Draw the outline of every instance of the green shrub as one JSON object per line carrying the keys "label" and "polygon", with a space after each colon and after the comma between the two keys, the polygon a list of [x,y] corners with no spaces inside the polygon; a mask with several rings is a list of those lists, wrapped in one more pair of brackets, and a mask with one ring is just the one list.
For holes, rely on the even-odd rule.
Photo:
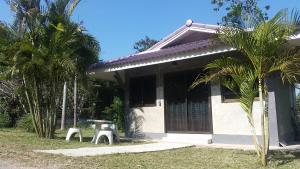
{"label": "green shrub", "polygon": [[108,114],[109,116],[108,120],[112,120],[114,124],[117,124],[119,130],[120,130],[124,131],[125,121],[124,123],[123,103],[121,99],[119,97],[115,96],[112,103],[109,107],[105,107],[104,113]]}
{"label": "green shrub", "polygon": [[26,114],[17,121],[17,127],[24,130],[28,132],[34,132],[35,130],[33,125],[32,118],[30,114]]}
{"label": "green shrub", "polygon": [[[12,127],[16,125],[16,121],[24,114],[24,112],[18,98],[16,97],[3,97],[3,95],[0,91],[0,111],[1,113],[5,112],[9,115],[10,121],[9,127]],[[1,81],[0,84],[1,86]]]}
{"label": "green shrub", "polygon": [[8,113],[6,112],[2,113],[0,113],[0,128],[9,127],[11,127],[11,119]]}

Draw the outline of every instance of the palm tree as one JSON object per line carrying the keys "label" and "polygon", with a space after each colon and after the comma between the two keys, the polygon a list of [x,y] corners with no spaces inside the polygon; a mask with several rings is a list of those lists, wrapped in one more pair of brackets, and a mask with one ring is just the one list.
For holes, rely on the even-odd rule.
{"label": "palm tree", "polygon": [[254,132],[253,135],[257,153],[260,158],[263,165],[267,165],[267,158],[269,150],[269,122],[266,102],[268,99],[268,87],[266,82],[269,76],[274,73],[279,73],[283,82],[287,82],[292,84],[296,82],[297,78],[300,74],[300,56],[299,49],[290,45],[287,40],[299,30],[300,20],[299,12],[295,10],[289,15],[287,10],[281,10],[271,19],[267,21],[263,21],[255,25],[253,29],[246,29],[227,27],[221,28],[219,39],[226,44],[237,49],[241,54],[240,58],[225,56],[224,58],[216,59],[205,67],[205,69],[209,70],[211,73],[197,79],[192,86],[195,86],[200,83],[218,79],[226,86],[230,89],[238,87],[241,93],[239,93],[241,105],[247,115],[250,125],[255,133],[255,129],[253,122],[253,117],[252,110],[254,99],[258,92],[259,96],[261,117],[262,145],[260,145]]}
{"label": "palm tree", "polygon": [[[16,8],[20,9],[23,16],[21,30],[14,27],[10,30],[15,35],[11,43],[0,49],[0,61],[8,70],[5,74],[6,79],[11,79],[18,80],[23,84],[19,88],[21,101],[22,100],[24,111],[32,115],[33,122],[37,134],[41,137],[53,138],[56,124],[56,114],[62,97],[61,93],[56,91],[63,88],[64,82],[72,81],[75,74],[84,75],[84,70],[91,61],[97,60],[99,48],[98,42],[94,38],[87,34],[82,29],[81,25],[71,22],[68,15],[61,15],[61,13],[70,13],[79,1],[58,0],[51,2],[47,1],[47,8],[41,7],[40,1],[36,0],[26,1],[19,1],[15,0],[16,4]],[[85,62],[79,62],[85,58]],[[22,36],[19,36],[21,31]]]}
{"label": "palm tree", "polygon": [[6,1],[9,6],[10,4],[11,10],[15,13],[14,24],[13,22],[13,27],[16,32],[18,37],[22,37],[26,31],[28,31],[29,28],[27,24],[31,17],[27,17],[37,12],[48,12],[52,5],[52,10],[54,10],[62,16],[64,15],[67,16],[71,16],[71,15],[76,7],[80,2],[82,0],[25,0],[27,1],[21,0],[4,0]]}

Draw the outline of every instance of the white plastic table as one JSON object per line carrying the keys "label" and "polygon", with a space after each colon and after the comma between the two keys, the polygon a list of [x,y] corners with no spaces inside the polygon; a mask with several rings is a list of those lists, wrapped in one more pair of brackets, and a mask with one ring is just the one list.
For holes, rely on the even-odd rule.
{"label": "white plastic table", "polygon": [[98,134],[101,129],[102,124],[113,124],[112,121],[104,120],[88,120],[86,121],[91,122],[95,124],[95,129],[94,127],[95,131],[93,138],[91,142],[94,143],[96,140]]}

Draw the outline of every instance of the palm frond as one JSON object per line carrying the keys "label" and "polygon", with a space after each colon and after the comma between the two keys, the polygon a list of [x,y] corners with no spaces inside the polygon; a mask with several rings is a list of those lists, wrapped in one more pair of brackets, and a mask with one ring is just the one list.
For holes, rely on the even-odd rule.
{"label": "palm frond", "polygon": [[80,2],[82,0],[72,0],[70,3],[66,13],[67,13],[68,16],[71,16],[73,12],[76,7]]}

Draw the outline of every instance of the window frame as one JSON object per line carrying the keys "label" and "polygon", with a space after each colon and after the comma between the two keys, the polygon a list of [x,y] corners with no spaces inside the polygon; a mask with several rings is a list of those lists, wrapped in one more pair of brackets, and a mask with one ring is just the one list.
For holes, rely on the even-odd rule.
{"label": "window frame", "polygon": [[[220,91],[221,95],[222,103],[230,103],[239,102],[239,100],[238,96],[234,94],[235,93],[231,91],[231,90],[221,84],[220,83],[220,87],[221,93]],[[224,90],[229,90],[226,92],[232,92],[232,94],[236,96],[236,98],[226,98],[224,94],[225,93]]]}
{"label": "window frame", "polygon": [[[147,75],[143,76],[131,77],[129,79],[129,106],[130,108],[141,107],[154,107],[156,106],[157,96],[157,78],[155,74],[151,75]],[[145,92],[144,92],[146,87],[144,82],[150,79],[151,78],[152,78],[153,82],[152,84],[154,88],[154,94],[150,97],[154,97],[153,103],[144,103],[145,101]],[[134,81],[138,81],[136,85],[141,85],[141,96],[138,96],[141,101],[136,103],[132,103],[132,93],[134,93],[136,92],[132,92],[132,82]],[[148,77],[149,79],[147,79]]]}
{"label": "window frame", "polygon": [[[221,100],[223,100],[220,102],[225,103],[233,103],[240,102],[239,98],[226,99],[224,96],[224,89],[223,91],[224,87],[226,90],[226,87],[221,84],[220,85]],[[259,96],[256,96],[254,99],[254,101],[258,101],[259,100]],[[227,88],[227,90],[228,90],[233,93],[230,89]],[[238,97],[237,95],[236,97]]]}

